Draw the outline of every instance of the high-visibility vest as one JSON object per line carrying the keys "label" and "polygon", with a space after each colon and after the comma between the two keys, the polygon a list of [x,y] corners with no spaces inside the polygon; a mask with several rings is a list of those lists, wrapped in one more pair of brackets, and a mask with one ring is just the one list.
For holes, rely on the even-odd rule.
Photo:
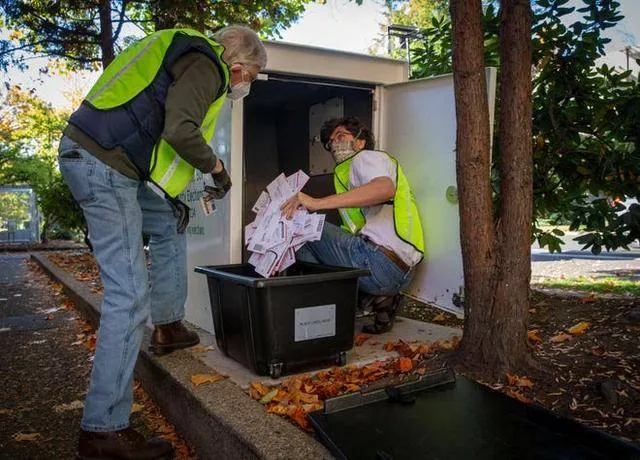
{"label": "high-visibility vest", "polygon": [[[418,209],[408,181],[402,169],[394,157],[387,154],[396,166],[396,188],[393,200],[394,225],[397,236],[402,240],[412,246],[424,256],[424,240],[422,227]],[[361,208],[340,208],[339,212],[343,223],[342,227],[353,234],[357,234],[366,224],[366,219]],[[351,164],[357,155],[337,164],[334,171],[334,185],[337,194],[343,193],[349,190]]]}
{"label": "high-visibility vest", "polygon": [[165,103],[168,90],[173,81],[169,71],[177,60],[188,52],[197,51],[209,57],[217,67],[223,80],[220,90],[211,103],[200,127],[203,138],[208,144],[212,139],[218,114],[226,98],[229,81],[229,70],[221,57],[224,50],[223,46],[194,30],[188,29],[169,29],[156,32],[128,47],[109,65],[91,89],[80,107],[72,115],[68,122],[81,130],[106,150],[120,146],[135,166],[141,178],[155,183],[171,197],[175,197],[183,191],[194,176],[194,167],[181,158],[171,145],[161,138],[165,119]]}

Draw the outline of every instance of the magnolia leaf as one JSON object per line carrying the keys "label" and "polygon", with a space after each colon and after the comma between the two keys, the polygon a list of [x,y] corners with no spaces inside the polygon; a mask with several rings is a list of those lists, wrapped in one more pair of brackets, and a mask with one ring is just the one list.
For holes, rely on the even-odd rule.
{"label": "magnolia leaf", "polygon": [[550,339],[551,342],[556,343],[561,343],[572,339],[572,336],[568,334],[564,333],[561,333],[554,336]]}
{"label": "magnolia leaf", "polygon": [[589,326],[588,322],[583,321],[578,323],[570,328],[568,330],[569,333],[575,335],[584,333]]}
{"label": "magnolia leaf", "polygon": [[446,320],[444,314],[440,313],[438,314],[432,318],[432,321],[437,322],[442,322]]}
{"label": "magnolia leaf", "polygon": [[41,434],[36,432],[32,433],[23,433],[19,432],[13,436],[14,440],[18,442],[22,442],[27,441],[31,442],[40,440],[41,438]]}
{"label": "magnolia leaf", "polygon": [[533,388],[534,384],[528,377],[522,377],[521,379],[520,377],[516,383],[516,386],[520,387]]}
{"label": "magnolia leaf", "polygon": [[189,350],[195,353],[203,353],[214,350],[214,347],[211,345],[207,346],[201,345],[203,344],[199,344],[189,348]]}
{"label": "magnolia leaf", "polygon": [[538,329],[534,329],[527,332],[528,340],[534,343],[542,343],[542,339],[538,336]]}
{"label": "magnolia leaf", "polygon": [[278,389],[277,388],[272,390],[263,396],[259,401],[262,404],[267,404],[271,402],[273,398],[277,395],[278,391]]}
{"label": "magnolia leaf", "polygon": [[400,372],[404,373],[409,372],[413,368],[413,364],[411,359],[409,358],[401,357],[399,360],[399,366]]}
{"label": "magnolia leaf", "polygon": [[72,410],[81,409],[85,406],[84,405],[82,401],[75,400],[70,403],[66,404],[62,404],[54,406],[54,410],[59,413]]}
{"label": "magnolia leaf", "polygon": [[206,383],[214,383],[225,378],[223,375],[215,373],[217,374],[195,374],[191,376],[191,382],[196,386]]}
{"label": "magnolia leaf", "polygon": [[526,404],[531,404],[533,401],[521,393],[517,391],[511,390],[507,390],[506,394],[511,397],[517,400]]}

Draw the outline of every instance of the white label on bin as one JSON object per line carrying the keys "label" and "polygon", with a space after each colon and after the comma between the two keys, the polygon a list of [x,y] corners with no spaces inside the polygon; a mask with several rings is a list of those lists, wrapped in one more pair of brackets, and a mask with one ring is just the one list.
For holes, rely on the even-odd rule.
{"label": "white label on bin", "polygon": [[297,342],[319,338],[335,336],[335,314],[336,304],[310,307],[295,309],[295,334],[294,341]]}

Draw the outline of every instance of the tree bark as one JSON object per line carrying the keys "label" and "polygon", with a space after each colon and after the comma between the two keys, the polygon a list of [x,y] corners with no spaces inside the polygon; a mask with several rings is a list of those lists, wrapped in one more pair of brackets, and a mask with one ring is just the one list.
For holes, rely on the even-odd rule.
{"label": "tree bark", "polygon": [[457,125],[456,148],[457,154],[456,167],[460,206],[461,243],[465,281],[464,303],[465,311],[465,326],[457,360],[467,367],[482,369],[496,376],[505,371],[524,367],[529,356],[527,352],[526,320],[528,309],[530,269],[530,234],[532,185],[531,168],[531,59],[530,8],[527,0],[503,0],[501,8],[502,40],[500,151],[501,155],[501,204],[495,221],[490,180],[491,160],[489,118],[483,51],[482,13],[480,0],[452,0],[450,6],[453,28],[453,63]]}
{"label": "tree bark", "polygon": [[[460,216],[460,233],[465,284],[464,297],[465,319],[464,332],[459,351],[463,363],[468,361],[478,352],[482,359],[484,354],[479,348],[488,336],[487,324],[491,322],[490,307],[493,299],[495,265],[496,261],[492,203],[490,183],[490,137],[488,104],[483,51],[482,13],[480,0],[452,0],[450,5],[453,33],[453,67],[457,122],[456,143],[456,172],[458,188]],[[484,359],[476,362],[482,366]]]}
{"label": "tree bark", "polygon": [[102,55],[102,65],[104,70],[114,59],[113,27],[111,16],[111,4],[110,0],[100,0],[99,12],[100,22],[100,43]]}
{"label": "tree bark", "polygon": [[502,0],[500,14],[500,52],[501,62],[500,85],[500,193],[498,237],[501,255],[500,274],[497,285],[494,313],[500,320],[496,334],[498,340],[496,351],[502,356],[501,363],[506,368],[518,368],[529,356],[527,336],[531,267],[531,235],[533,182],[532,175],[532,131],[531,68],[532,64],[531,19],[532,13],[529,0]]}

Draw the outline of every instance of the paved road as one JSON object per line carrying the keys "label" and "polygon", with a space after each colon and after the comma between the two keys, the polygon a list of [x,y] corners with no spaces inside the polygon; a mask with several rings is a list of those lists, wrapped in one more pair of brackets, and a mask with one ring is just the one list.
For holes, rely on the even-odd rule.
{"label": "paved road", "polygon": [[83,402],[90,366],[90,351],[84,345],[71,345],[82,332],[75,311],[70,309],[58,309],[63,299],[55,294],[44,275],[34,277],[29,274],[26,264],[27,256],[23,254],[0,254],[0,389],[0,459],[63,459],[74,458],[81,413],[81,409],[64,410],[64,404]]}
{"label": "paved road", "polygon": [[600,255],[593,255],[590,250],[582,251],[580,245],[572,240],[578,233],[567,233],[564,238],[565,243],[562,253],[550,254],[547,249],[540,249],[536,243],[532,247],[532,281],[536,281],[542,278],[548,278],[586,276],[622,276],[632,279],[640,280],[640,247],[636,244],[631,246],[630,251],[622,249],[612,252],[603,251]]}

